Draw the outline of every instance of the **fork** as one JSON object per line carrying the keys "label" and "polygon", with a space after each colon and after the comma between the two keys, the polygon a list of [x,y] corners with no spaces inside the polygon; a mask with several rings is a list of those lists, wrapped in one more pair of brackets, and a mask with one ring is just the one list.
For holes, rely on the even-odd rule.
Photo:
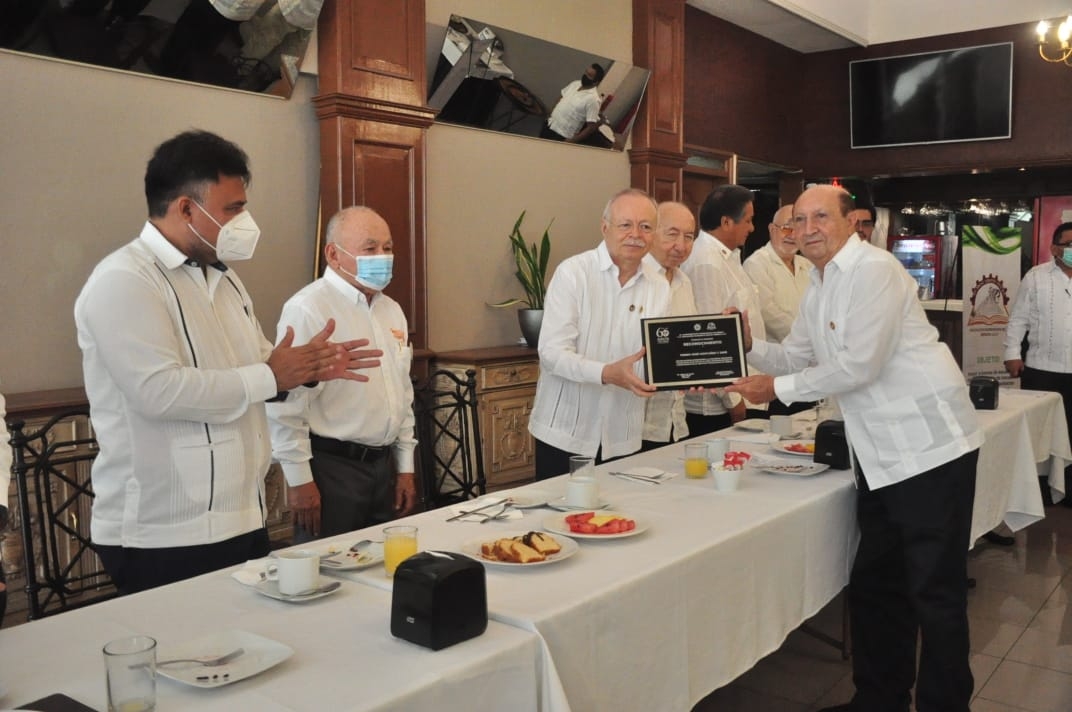
{"label": "fork", "polygon": [[186,658],[171,659],[162,661],[157,661],[156,665],[158,666],[176,663],[196,663],[206,667],[215,667],[223,665],[241,656],[244,652],[244,648],[239,648],[226,654],[214,657]]}
{"label": "fork", "polygon": [[478,523],[484,524],[490,521],[497,520],[504,517],[510,505],[504,501],[500,506],[500,510],[493,514],[483,512],[477,513],[484,518]]}
{"label": "fork", "polygon": [[610,472],[611,475],[617,477],[650,484],[661,485],[665,474],[661,473],[657,475],[648,476],[625,472]]}

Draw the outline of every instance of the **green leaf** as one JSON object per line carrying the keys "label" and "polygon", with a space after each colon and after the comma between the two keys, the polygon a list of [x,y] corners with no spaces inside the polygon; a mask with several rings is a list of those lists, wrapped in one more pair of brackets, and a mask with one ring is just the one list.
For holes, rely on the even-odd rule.
{"label": "green leaf", "polygon": [[502,307],[525,302],[530,308],[542,309],[546,290],[547,269],[551,250],[549,231],[553,219],[544,230],[540,244],[534,243],[528,244],[520,230],[527,211],[522,211],[508,236],[514,257],[516,268],[515,276],[525,291],[525,298],[512,299],[489,305],[495,307]]}

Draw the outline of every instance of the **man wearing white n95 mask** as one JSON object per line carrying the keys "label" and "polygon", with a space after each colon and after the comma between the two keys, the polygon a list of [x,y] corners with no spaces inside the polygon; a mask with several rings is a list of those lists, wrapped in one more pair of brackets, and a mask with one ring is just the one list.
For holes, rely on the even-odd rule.
{"label": "man wearing white n95 mask", "polygon": [[338,212],[328,223],[324,255],[328,266],[323,276],[294,295],[283,307],[278,330],[293,328],[298,337],[313,333],[325,319],[335,318],[339,337],[367,339],[383,352],[381,368],[369,371],[369,383],[356,384],[343,382],[322,383],[294,394],[286,401],[268,405],[274,458],[280,462],[289,486],[288,502],[295,515],[299,540],[340,534],[412,512],[417,502],[414,469],[414,440],[413,392],[409,374],[413,351],[408,344],[408,322],[399,304],[382,292],[392,278],[393,244],[387,222],[369,207],[350,207]]}
{"label": "man wearing white n95 mask", "polygon": [[176,581],[268,554],[263,482],[271,460],[264,403],[308,382],[332,379],[368,380],[350,369],[376,367],[378,352],[357,350],[368,342],[329,342],[334,326],[329,320],[305,346],[294,346],[293,332],[288,332],[274,349],[263,335],[244,284],[224,261],[250,258],[260,233],[245,207],[250,172],[245,152],[211,132],[189,131],[160,144],[146,168],[145,187],[149,217],[139,236],[99,262],[76,301],[75,316],[91,418],[101,448],[91,470],[95,495],[90,532],[103,564],[122,594]]}

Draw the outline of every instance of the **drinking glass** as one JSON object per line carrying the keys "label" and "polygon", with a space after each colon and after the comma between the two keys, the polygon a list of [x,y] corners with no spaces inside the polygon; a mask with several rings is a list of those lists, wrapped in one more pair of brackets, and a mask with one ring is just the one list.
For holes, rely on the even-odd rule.
{"label": "drinking glass", "polygon": [[107,700],[109,712],[150,712],[155,709],[156,699],[156,640],[150,636],[138,635],[121,638],[108,642],[103,649],[106,674]]}
{"label": "drinking glass", "polygon": [[685,446],[685,473],[687,477],[697,479],[706,477],[709,466],[707,443],[687,443]]}
{"label": "drinking glass", "polygon": [[405,525],[395,525],[383,528],[384,540],[384,560],[385,572],[388,577],[392,577],[400,563],[411,556],[417,553],[417,527]]}

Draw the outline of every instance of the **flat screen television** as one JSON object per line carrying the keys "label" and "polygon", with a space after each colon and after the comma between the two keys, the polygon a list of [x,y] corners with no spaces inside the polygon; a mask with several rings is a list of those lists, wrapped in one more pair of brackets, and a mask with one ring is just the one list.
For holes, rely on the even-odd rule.
{"label": "flat screen television", "polygon": [[854,61],[849,63],[851,148],[861,148],[1000,139],[1011,138],[1013,44],[1008,42],[931,52]]}

